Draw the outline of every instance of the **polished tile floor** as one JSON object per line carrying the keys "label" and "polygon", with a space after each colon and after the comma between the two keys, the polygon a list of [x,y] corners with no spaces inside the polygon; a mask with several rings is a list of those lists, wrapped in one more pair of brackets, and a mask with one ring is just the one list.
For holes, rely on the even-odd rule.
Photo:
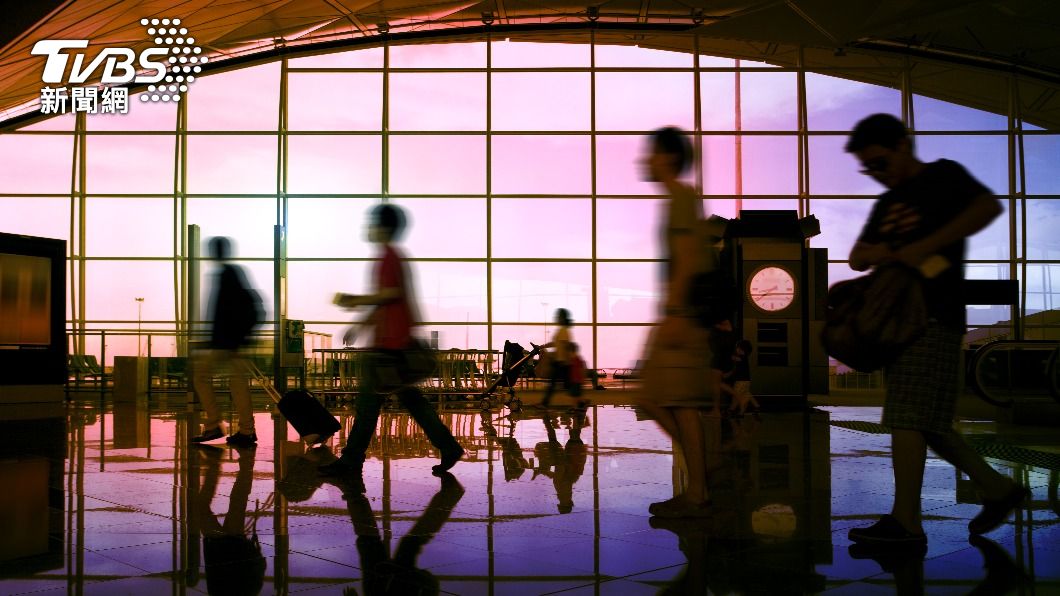
{"label": "polished tile floor", "polygon": [[[632,407],[599,404],[585,411],[527,409],[517,415],[447,407],[443,416],[469,453],[448,478],[430,476],[435,455],[408,417],[396,411],[384,414],[361,485],[323,482],[314,467],[333,458],[340,442],[307,452],[281,418],[261,404],[255,417],[260,442],[256,450],[189,446],[195,413],[181,402],[100,404],[98,398],[49,409],[11,408],[0,415],[0,594],[379,594],[383,593],[528,594],[951,594],[1060,594],[1060,438],[1054,429],[1011,428],[966,420],[960,427],[995,466],[1033,487],[1033,504],[983,540],[970,543],[965,524],[978,511],[974,489],[941,460],[929,459],[922,499],[930,545],[925,558],[857,559],[848,550],[847,530],[888,509],[891,491],[888,436],[878,431],[879,408],[829,407],[729,420],[705,417],[715,512],[708,519],[675,521],[650,518],[647,505],[671,496],[676,475],[670,442]],[[352,419],[339,407],[346,429]]]}

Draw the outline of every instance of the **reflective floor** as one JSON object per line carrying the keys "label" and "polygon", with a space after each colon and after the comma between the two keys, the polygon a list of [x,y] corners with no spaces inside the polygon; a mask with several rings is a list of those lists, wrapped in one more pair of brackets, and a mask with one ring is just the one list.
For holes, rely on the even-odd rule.
{"label": "reflective floor", "polygon": [[[1060,438],[1054,429],[1013,428],[967,421],[960,428],[995,467],[1033,487],[1033,504],[983,540],[970,543],[966,525],[978,510],[974,489],[943,461],[929,459],[922,500],[930,546],[926,558],[857,559],[848,551],[847,529],[868,523],[890,506],[889,436],[880,433],[878,408],[836,407],[731,419],[706,418],[714,511],[708,519],[675,521],[650,518],[647,505],[672,496],[677,474],[669,440],[634,409],[618,405],[594,406],[585,411],[528,409],[515,416],[503,410],[446,409],[443,416],[469,454],[445,479],[430,476],[436,456],[408,417],[396,411],[385,413],[365,468],[364,485],[323,482],[314,467],[333,458],[341,442],[307,452],[283,420],[260,404],[255,418],[260,442],[256,450],[188,446],[196,413],[183,403],[109,404],[102,411],[98,398],[44,411],[21,407],[0,412],[0,594],[284,594],[454,593],[459,594],[918,594],[1060,594]],[[353,420],[339,407],[345,430]]]}

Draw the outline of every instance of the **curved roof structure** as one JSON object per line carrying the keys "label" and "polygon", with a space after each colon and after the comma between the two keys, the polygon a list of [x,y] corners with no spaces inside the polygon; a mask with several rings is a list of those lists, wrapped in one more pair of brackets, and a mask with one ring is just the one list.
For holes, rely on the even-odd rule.
{"label": "curved roof structure", "polygon": [[332,50],[336,48],[455,39],[481,38],[488,32],[515,40],[586,42],[594,34],[596,43],[634,44],[652,48],[704,53],[757,61],[779,66],[801,65],[846,78],[891,86],[910,85],[916,93],[992,112],[1020,114],[1027,122],[1050,130],[1060,126],[1060,3],[1044,0],[729,0],[607,0],[581,4],[560,0],[192,0],[167,2],[152,0],[36,0],[7,9],[0,30],[0,119],[7,128],[36,119],[45,57],[30,54],[35,41],[46,39],[89,39],[89,57],[109,46],[127,47],[137,52],[151,46],[139,22],[141,18],[179,18],[210,57],[213,70],[281,55]]}

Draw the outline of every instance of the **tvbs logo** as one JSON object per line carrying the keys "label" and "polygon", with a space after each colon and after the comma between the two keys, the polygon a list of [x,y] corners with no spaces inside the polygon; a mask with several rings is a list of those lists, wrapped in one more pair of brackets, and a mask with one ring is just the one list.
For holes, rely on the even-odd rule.
{"label": "tvbs logo", "polygon": [[177,100],[177,92],[187,92],[187,84],[192,82],[208,59],[202,52],[179,19],[145,19],[140,20],[141,25],[147,27],[147,35],[154,41],[154,46],[141,50],[138,54],[131,49],[120,47],[105,47],[89,61],[84,51],[89,45],[89,40],[41,40],[34,45],[31,54],[47,56],[42,78],[43,82],[49,84],[82,84],[97,74],[102,85],[148,84],[148,94],[155,94],[151,99],[169,101],[169,93]]}
{"label": "tvbs logo", "polygon": [[[84,49],[88,47],[89,40],[40,40],[33,46],[32,55],[46,55],[47,59],[42,78],[43,82],[50,84],[70,83],[75,84],[83,83],[103,65],[100,82],[104,84],[145,83],[157,83],[165,77],[167,65],[161,58],[168,56],[169,52],[166,48],[150,48],[142,51],[138,57],[130,48],[104,48],[88,65],[84,67],[85,57],[84,53],[73,53],[73,63],[68,79],[66,75],[69,55],[63,51]],[[154,72],[137,75],[137,71],[142,69]]]}

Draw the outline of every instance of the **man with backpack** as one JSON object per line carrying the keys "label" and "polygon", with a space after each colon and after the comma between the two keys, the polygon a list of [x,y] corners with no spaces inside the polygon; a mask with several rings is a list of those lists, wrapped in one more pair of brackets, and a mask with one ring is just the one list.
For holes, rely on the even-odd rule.
{"label": "man with backpack", "polygon": [[227,237],[213,237],[209,244],[210,257],[220,262],[221,266],[210,303],[209,314],[211,333],[208,348],[198,352],[193,363],[193,387],[201,402],[206,414],[203,432],[190,440],[195,444],[219,439],[225,436],[221,423],[221,414],[217,405],[212,379],[218,370],[226,370],[233,402],[237,413],[239,431],[227,437],[227,443],[239,447],[253,447],[257,443],[247,374],[247,364],[239,351],[249,344],[251,334],[264,318],[261,300],[257,293],[250,288],[243,269],[228,262],[231,252],[231,243]]}

